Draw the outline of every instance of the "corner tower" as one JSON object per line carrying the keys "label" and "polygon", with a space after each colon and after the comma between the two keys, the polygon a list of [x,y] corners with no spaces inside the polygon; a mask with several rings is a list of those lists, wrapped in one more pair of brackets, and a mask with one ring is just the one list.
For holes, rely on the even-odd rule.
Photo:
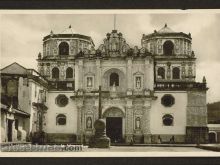
{"label": "corner tower", "polygon": [[[204,78],[202,83],[195,81],[196,75],[196,59],[191,47],[192,43],[191,33],[187,34],[182,32],[175,32],[165,24],[163,28],[158,31],[154,30],[154,33],[143,35],[141,42],[142,46],[149,50],[152,54],[154,59],[154,90],[158,100],[155,104],[154,110],[152,110],[152,117],[155,119],[160,117],[161,125],[157,128],[152,128],[152,134],[160,136],[161,140],[169,141],[170,135],[173,134],[173,136],[177,142],[198,143],[203,143],[207,141],[207,118],[206,95],[207,88],[205,78]],[[151,124],[154,125],[159,123],[153,121]]]}
{"label": "corner tower", "polygon": [[191,48],[192,41],[191,34],[186,34],[182,32],[175,32],[165,24],[163,28],[158,31],[155,30],[154,33],[147,35],[143,35],[141,42],[142,46],[146,48],[154,55],[155,61],[155,81],[159,83],[160,82],[194,82],[196,74],[195,63],[196,59],[194,53]]}
{"label": "corner tower", "polygon": [[76,55],[80,53],[80,52],[84,52],[91,48],[92,47],[94,47],[94,44],[91,38],[91,37],[79,34],[74,34],[70,26],[68,29],[63,32],[59,34],[56,34],[51,31],[50,35],[45,36],[43,39],[43,54],[39,53],[37,61],[38,61],[38,72],[42,75],[49,80],[50,90],[74,90],[75,88],[75,73],[74,69],[75,59]]}

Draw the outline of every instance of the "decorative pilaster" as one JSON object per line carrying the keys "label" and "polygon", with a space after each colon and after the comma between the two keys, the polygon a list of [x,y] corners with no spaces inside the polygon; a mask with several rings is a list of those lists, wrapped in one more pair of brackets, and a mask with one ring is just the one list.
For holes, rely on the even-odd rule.
{"label": "decorative pilaster", "polygon": [[153,59],[151,57],[147,57],[145,58],[144,71],[144,88],[149,90],[153,90],[154,86],[154,66]]}
{"label": "decorative pilaster", "polygon": [[96,59],[96,77],[95,84],[96,84],[95,88],[98,89],[101,84],[101,68],[100,59]]}
{"label": "decorative pilaster", "polygon": [[125,111],[126,111],[125,114],[126,115],[125,120],[126,118],[125,125],[125,139],[126,143],[131,143],[129,142],[133,141],[133,110],[132,101],[131,99],[127,99],[127,103]]}
{"label": "decorative pilaster", "polygon": [[149,59],[145,58],[144,72],[144,88],[149,89],[150,89],[149,84],[150,81],[148,81],[148,78],[150,78],[149,75],[149,67],[150,69],[149,63]]}
{"label": "decorative pilaster", "polygon": [[78,85],[79,89],[83,89],[83,77],[84,79],[83,72],[83,61],[84,60],[80,59],[78,65],[78,70],[79,68],[78,72],[79,74],[78,78],[78,82],[79,84]]}
{"label": "decorative pilaster", "polygon": [[145,122],[143,124],[143,129],[144,139],[144,143],[151,143],[151,139],[150,124],[150,110],[151,104],[150,100],[145,100],[144,107],[144,113],[143,117]]}
{"label": "decorative pilaster", "polygon": [[127,95],[132,95],[132,87],[133,89],[132,84],[133,80],[132,79],[133,75],[132,77],[132,59],[130,58],[128,58],[127,63],[127,84],[128,82],[127,86],[128,88]]}
{"label": "decorative pilaster", "polygon": [[99,105],[98,98],[96,99],[95,100],[94,113],[93,111],[94,115],[94,121],[98,119],[99,115],[98,108]]}
{"label": "decorative pilaster", "polygon": [[81,115],[82,117],[81,110],[82,112],[82,107],[77,107],[77,142],[81,142],[82,130],[81,125],[82,127],[82,120]]}
{"label": "decorative pilaster", "polygon": [[79,88],[79,67],[77,62],[76,61],[75,70],[75,90],[76,92]]}
{"label": "decorative pilaster", "polygon": [[83,142],[83,101],[82,99],[78,99],[76,100],[77,106],[77,142]]}

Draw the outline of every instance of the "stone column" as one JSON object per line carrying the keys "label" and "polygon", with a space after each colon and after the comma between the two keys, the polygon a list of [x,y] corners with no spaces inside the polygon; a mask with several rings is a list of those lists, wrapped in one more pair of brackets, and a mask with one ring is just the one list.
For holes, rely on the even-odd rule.
{"label": "stone column", "polygon": [[127,143],[131,143],[129,142],[133,141],[133,110],[132,101],[131,99],[127,99],[127,104],[125,110],[125,116],[126,114],[125,119],[125,142]]}
{"label": "stone column", "polygon": [[78,65],[78,70],[79,68],[78,74],[79,72],[78,78],[78,82],[79,84],[78,85],[79,89],[83,89],[83,80],[84,76],[83,71],[83,61],[84,60],[80,59]]}
{"label": "stone column", "polygon": [[133,90],[132,84],[133,80],[132,77],[133,79],[132,72],[132,59],[130,58],[128,58],[127,63],[127,95],[131,95],[132,93],[132,88]]}
{"label": "stone column", "polygon": [[[99,113],[98,106],[99,108],[99,103],[98,96],[95,100],[95,106],[94,104],[95,109],[94,107],[94,113],[93,111],[94,115],[94,121],[98,119],[99,117]],[[102,108],[102,110],[103,110],[103,109]],[[103,114],[103,111],[102,112]]]}
{"label": "stone column", "polygon": [[83,121],[83,116],[84,118],[83,109],[83,99],[79,98],[76,100],[77,108],[77,140],[76,138],[77,142],[83,142],[83,130],[84,132],[83,127],[84,129],[83,124],[84,126]]}
{"label": "stone column", "polygon": [[75,69],[75,90],[76,92],[79,88],[79,69],[78,62],[76,62],[75,67],[74,71]]}
{"label": "stone column", "polygon": [[149,81],[151,77],[149,75],[149,68],[150,70],[149,65],[149,59],[147,58],[145,58],[144,73],[144,81],[142,82],[144,82],[143,86],[145,89],[149,89],[150,88],[149,85],[150,81]]}
{"label": "stone column", "polygon": [[144,117],[143,129],[144,139],[144,143],[151,143],[151,138],[150,123],[150,114],[151,100],[145,100],[144,107],[143,106],[144,110],[144,112],[143,119]]}
{"label": "stone column", "polygon": [[145,86],[144,86],[146,89],[153,90],[154,84],[154,73],[155,75],[154,70],[154,63],[152,58],[148,57],[145,59],[145,70],[144,75],[145,73],[144,82]]}
{"label": "stone column", "polygon": [[96,59],[96,75],[95,84],[96,84],[95,88],[98,90],[99,89],[99,85],[101,85],[102,79],[101,72],[101,68],[100,59]]}

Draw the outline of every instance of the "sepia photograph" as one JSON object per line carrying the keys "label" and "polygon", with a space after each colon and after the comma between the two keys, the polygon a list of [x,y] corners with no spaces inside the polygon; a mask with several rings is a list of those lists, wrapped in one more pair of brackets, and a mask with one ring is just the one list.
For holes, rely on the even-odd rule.
{"label": "sepia photograph", "polygon": [[192,11],[166,10],[143,10],[139,11],[129,10],[109,10],[91,11],[79,10],[55,11],[5,11],[0,13],[0,44],[1,108],[0,155],[7,154],[25,154],[30,152],[42,156],[46,153],[53,155],[87,156],[96,153],[95,156],[113,156],[117,154],[133,156],[137,154],[156,156],[156,154],[169,155],[181,154],[210,156],[217,155],[220,150],[220,55],[220,10],[205,11],[196,10]]}

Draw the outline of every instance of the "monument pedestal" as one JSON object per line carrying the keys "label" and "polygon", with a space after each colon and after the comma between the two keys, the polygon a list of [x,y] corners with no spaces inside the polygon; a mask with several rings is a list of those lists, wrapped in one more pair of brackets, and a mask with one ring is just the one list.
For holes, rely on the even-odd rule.
{"label": "monument pedestal", "polygon": [[151,135],[147,134],[146,134],[144,136],[144,143],[147,144],[151,144],[151,140],[152,142],[151,137]]}
{"label": "monument pedestal", "polygon": [[110,137],[109,139],[106,135],[105,129],[106,127],[105,125],[105,121],[103,119],[99,119],[95,121],[94,126],[95,130],[95,134],[90,140],[89,144],[89,148],[109,148],[110,146]]}

